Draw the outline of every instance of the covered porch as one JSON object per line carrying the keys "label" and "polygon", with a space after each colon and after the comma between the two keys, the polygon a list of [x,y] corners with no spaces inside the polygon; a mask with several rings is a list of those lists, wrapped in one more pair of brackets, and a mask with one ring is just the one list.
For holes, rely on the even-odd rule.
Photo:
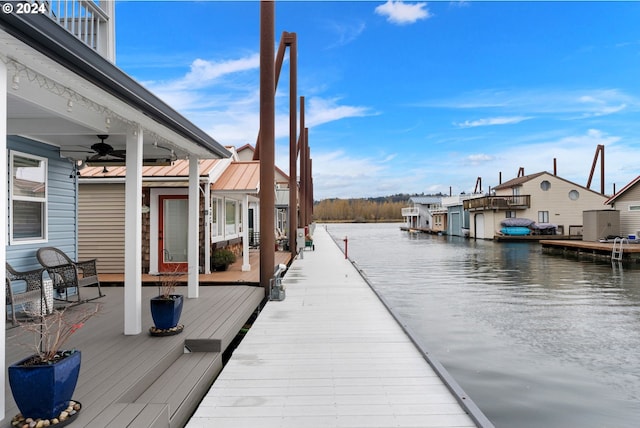
{"label": "covered porch", "polygon": [[[248,271],[242,269],[244,259],[239,257],[226,271],[219,271],[203,274],[199,274],[199,284],[204,286],[209,285],[240,284],[258,286],[260,282],[260,274],[259,265],[260,253],[259,249],[249,249],[249,263],[255,268]],[[124,282],[124,273],[99,274],[100,282],[105,285],[122,285]],[[288,266],[292,259],[292,253],[287,251],[275,251],[275,265],[284,264]],[[158,281],[158,275],[142,274],[142,280],[143,286],[154,284]],[[188,279],[186,274],[180,279],[186,284]],[[109,292],[109,287],[105,289]]]}
{"label": "covered porch", "polygon": [[[224,365],[224,354],[245,324],[261,307],[265,294],[263,288],[247,285],[201,286],[199,298],[185,298],[181,322],[185,327],[181,334],[164,337],[153,337],[148,334],[124,335],[122,329],[124,306],[124,287],[106,287],[106,296],[96,301],[72,307],[70,311],[82,311],[97,303],[102,305],[101,313],[90,320],[70,338],[67,347],[82,351],[82,362],[79,380],[73,399],[83,405],[73,424],[79,426],[103,427],[110,426],[163,427],[184,425]],[[6,366],[31,354],[30,344],[34,339],[18,327],[6,331]],[[143,308],[142,313],[143,330],[147,331],[153,325],[147,301],[158,293],[156,287],[142,287]],[[1,426],[10,427],[12,418],[18,413],[7,380],[5,384],[6,417]],[[187,288],[179,286],[177,292],[186,295]]]}

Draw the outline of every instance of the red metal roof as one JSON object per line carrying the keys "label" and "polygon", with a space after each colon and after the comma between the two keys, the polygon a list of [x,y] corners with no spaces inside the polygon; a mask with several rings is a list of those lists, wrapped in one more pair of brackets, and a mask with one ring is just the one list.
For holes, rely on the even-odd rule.
{"label": "red metal roof", "polygon": [[247,161],[245,162],[232,162],[216,181],[212,186],[212,190],[225,191],[257,191],[259,187],[260,173],[260,165],[259,161]]}
{"label": "red metal roof", "polygon": [[[143,177],[189,177],[189,160],[176,160],[171,166],[146,166],[142,168],[142,173]],[[107,167],[107,173],[104,172],[104,167],[86,167],[79,171],[82,178],[106,178],[125,177],[126,167],[122,166],[118,167]],[[207,176],[221,159],[203,159],[199,161],[200,165],[200,176]]]}

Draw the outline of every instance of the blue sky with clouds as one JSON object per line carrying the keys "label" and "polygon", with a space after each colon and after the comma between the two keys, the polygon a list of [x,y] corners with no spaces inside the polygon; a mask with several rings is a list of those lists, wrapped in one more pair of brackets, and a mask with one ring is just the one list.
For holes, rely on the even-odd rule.
{"label": "blue sky with clouds", "polygon": [[[473,192],[477,178],[482,177],[483,189],[497,185],[500,171],[504,181],[515,177],[522,166],[528,174],[552,169],[555,157],[559,176],[586,186],[597,145],[605,145],[606,192],[621,188],[640,173],[640,2],[520,2],[282,1],[276,2],[276,44],[284,30],[298,34],[298,96],[305,96],[316,199],[380,196],[398,193]],[[131,75],[224,145],[255,144],[259,121],[259,3],[254,1],[124,1],[116,3],[117,65]],[[283,68],[276,98],[276,160],[285,172],[288,168],[288,60]],[[600,190],[598,173],[590,187]]]}

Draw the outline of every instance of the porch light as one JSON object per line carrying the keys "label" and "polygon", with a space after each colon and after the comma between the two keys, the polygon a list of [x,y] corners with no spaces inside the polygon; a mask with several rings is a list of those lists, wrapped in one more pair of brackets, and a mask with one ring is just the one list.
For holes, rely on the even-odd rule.
{"label": "porch light", "polygon": [[73,102],[70,98],[67,103],[67,112],[72,112],[73,108]]}
{"label": "porch light", "polygon": [[11,86],[13,90],[18,90],[19,88],[20,79],[18,74],[17,73],[13,75],[12,82],[12,86]]}

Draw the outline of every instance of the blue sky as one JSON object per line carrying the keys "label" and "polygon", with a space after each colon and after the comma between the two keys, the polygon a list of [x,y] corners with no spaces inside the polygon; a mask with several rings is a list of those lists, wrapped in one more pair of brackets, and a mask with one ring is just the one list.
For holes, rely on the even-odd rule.
{"label": "blue sky", "polygon": [[[640,173],[640,2],[520,2],[276,1],[276,44],[284,30],[298,34],[298,96],[304,96],[314,175],[315,199],[383,196],[397,193],[472,192],[479,176],[485,190],[498,184],[500,171],[504,181],[515,177],[521,166],[528,173],[552,170],[555,157],[559,176],[586,186],[597,145],[605,145],[606,192],[621,188]],[[254,1],[123,1],[116,3],[117,65],[127,72],[224,145],[255,144],[259,121],[259,3]],[[276,98],[276,163],[288,171],[288,60],[283,68]],[[590,188],[600,190],[599,165]]]}

